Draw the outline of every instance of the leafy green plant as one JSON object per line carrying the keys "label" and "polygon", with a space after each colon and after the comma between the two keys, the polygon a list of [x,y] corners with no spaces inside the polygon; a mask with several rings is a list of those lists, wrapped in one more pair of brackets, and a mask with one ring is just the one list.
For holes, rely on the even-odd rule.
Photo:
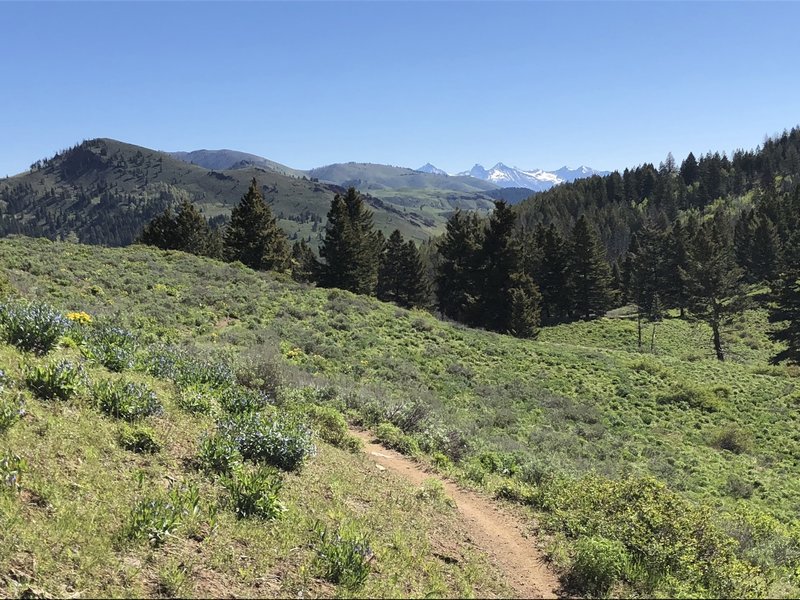
{"label": "leafy green plant", "polygon": [[6,342],[15,346],[21,350],[43,355],[49,352],[69,327],[69,321],[60,313],[47,304],[36,302],[10,301],[0,305],[0,322],[3,338]]}
{"label": "leafy green plant", "polygon": [[26,414],[24,403],[21,398],[17,395],[12,396],[3,390],[0,396],[0,434],[7,431]]}
{"label": "leafy green plant", "polygon": [[318,540],[316,544],[316,563],[323,577],[332,583],[341,584],[350,589],[356,590],[363,586],[370,572],[370,564],[374,556],[368,536],[355,530],[352,526],[340,526],[335,532],[318,522],[315,526],[316,536]]}
{"label": "leafy green plant", "polygon": [[132,368],[135,363],[137,344],[134,334],[124,329],[107,324],[103,324],[94,327],[88,339],[88,353],[90,357],[111,371],[118,372]]}
{"label": "leafy green plant", "polygon": [[165,496],[161,496],[142,499],[133,507],[128,519],[121,532],[121,537],[126,540],[133,541],[147,539],[152,546],[160,546],[179,529],[191,521],[200,517],[202,512],[201,500],[199,490],[195,485],[173,486]]}
{"label": "leafy green plant", "polygon": [[183,410],[192,414],[208,414],[213,411],[215,394],[209,387],[202,385],[190,385],[180,390],[175,403]]}
{"label": "leafy green plant", "polygon": [[124,449],[138,453],[158,453],[161,449],[161,444],[152,428],[140,424],[134,425],[130,425],[123,423],[119,431],[118,438],[119,445]]}
{"label": "leafy green plant", "polygon": [[27,370],[25,377],[26,384],[37,397],[46,400],[58,399],[64,401],[76,394],[84,378],[84,373],[81,366],[69,360],[61,360],[59,361],[35,366]]}
{"label": "leafy green plant", "polygon": [[17,492],[20,488],[20,480],[23,473],[27,471],[27,463],[23,459],[16,455],[7,453],[4,455],[0,455],[0,489],[9,489]]}
{"label": "leafy green plant", "polygon": [[220,429],[223,434],[233,441],[243,458],[272,465],[286,471],[299,470],[307,459],[316,453],[311,429],[295,415],[283,414],[275,416],[261,413],[239,416],[222,423]]}
{"label": "leafy green plant", "polygon": [[144,359],[143,367],[149,373],[160,378],[173,379],[181,388],[195,384],[206,385],[212,388],[223,388],[235,384],[235,378],[232,368],[227,362],[216,360],[204,360],[173,346],[161,345],[150,348]]}
{"label": "leafy green plant", "polygon": [[236,385],[233,385],[223,389],[219,395],[219,402],[221,407],[227,412],[233,414],[244,414],[257,412],[262,410],[267,406],[271,404],[269,397],[259,390],[251,389]]}
{"label": "leafy green plant", "polygon": [[235,465],[241,463],[242,457],[233,440],[228,436],[215,433],[205,435],[200,442],[198,451],[197,462],[200,469],[208,473],[227,473],[231,471]]}
{"label": "leafy green plant", "polygon": [[110,416],[133,422],[161,412],[162,408],[154,392],[145,385],[121,380],[104,380],[97,383],[93,389],[94,401],[99,409]]}
{"label": "leafy green plant", "polygon": [[278,498],[282,485],[282,480],[279,473],[274,468],[259,466],[254,469],[238,468],[233,471],[231,475],[223,479],[223,485],[228,491],[233,509],[238,518],[256,517],[268,520],[278,519],[286,509]]}

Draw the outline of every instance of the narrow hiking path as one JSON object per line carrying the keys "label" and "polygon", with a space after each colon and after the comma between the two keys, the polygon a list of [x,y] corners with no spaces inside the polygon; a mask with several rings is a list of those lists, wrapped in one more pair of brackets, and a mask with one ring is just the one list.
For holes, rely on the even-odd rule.
{"label": "narrow hiking path", "polygon": [[420,465],[399,453],[376,443],[369,432],[353,429],[351,433],[364,441],[364,452],[381,468],[400,474],[412,483],[418,485],[431,478],[440,480],[447,494],[455,503],[463,518],[467,539],[477,548],[486,553],[490,560],[505,576],[519,598],[555,598],[560,587],[557,578],[548,567],[542,553],[535,546],[531,538],[525,535],[526,527],[520,519],[504,511],[494,503],[474,492],[462,489],[452,482],[436,474],[425,471]]}

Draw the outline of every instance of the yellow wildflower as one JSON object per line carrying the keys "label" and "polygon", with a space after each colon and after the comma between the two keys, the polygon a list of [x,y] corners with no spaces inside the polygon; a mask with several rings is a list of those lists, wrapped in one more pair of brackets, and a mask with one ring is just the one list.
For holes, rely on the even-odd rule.
{"label": "yellow wildflower", "polygon": [[86,325],[90,324],[92,322],[92,318],[88,313],[81,311],[76,312],[70,312],[66,314],[66,318],[70,320],[79,324]]}

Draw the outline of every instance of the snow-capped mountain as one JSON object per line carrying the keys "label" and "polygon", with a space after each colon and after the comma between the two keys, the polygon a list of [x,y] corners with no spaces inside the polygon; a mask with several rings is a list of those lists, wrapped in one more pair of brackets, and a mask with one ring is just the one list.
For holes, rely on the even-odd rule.
{"label": "snow-capped mountain", "polygon": [[414,170],[421,172],[445,176],[449,174],[443,170],[436,167],[430,163],[426,163],[426,164]]}
{"label": "snow-capped mountain", "polygon": [[457,174],[465,175],[492,182],[500,187],[519,187],[526,188],[536,191],[543,191],[565,181],[554,173],[541,170],[524,170],[508,166],[502,163],[498,163],[493,167],[487,170],[482,165],[476,164],[470,170]]}
{"label": "snow-capped mountain", "polygon": [[583,166],[576,169],[571,169],[565,166],[555,171],[545,171],[541,169],[535,169],[525,170],[514,167],[510,167],[502,163],[498,163],[490,169],[485,169],[482,165],[476,164],[468,171],[457,173],[461,176],[468,176],[491,182],[502,188],[514,187],[525,188],[535,191],[545,191],[558,184],[596,175],[605,175],[609,172],[599,171]]}

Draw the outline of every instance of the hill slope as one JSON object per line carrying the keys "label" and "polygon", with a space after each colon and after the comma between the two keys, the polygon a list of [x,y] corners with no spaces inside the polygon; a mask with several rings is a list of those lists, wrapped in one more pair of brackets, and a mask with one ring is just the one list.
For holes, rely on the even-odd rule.
{"label": "hill slope", "polygon": [[181,161],[200,166],[210,170],[225,170],[250,167],[260,167],[280,173],[288,176],[301,178],[306,174],[302,171],[291,168],[263,157],[243,152],[224,149],[226,150],[199,150],[188,152],[168,152],[169,155]]}
{"label": "hill slope", "polygon": [[[56,238],[75,234],[82,242],[112,245],[127,245],[134,239],[144,224],[170,204],[186,198],[198,204],[209,218],[227,216],[246,191],[253,176],[258,180],[282,227],[292,237],[301,236],[315,243],[335,193],[343,191],[341,187],[296,178],[256,166],[250,166],[224,171],[213,171],[178,160],[164,153],[108,139],[98,139],[85,142],[40,164],[34,170],[0,181],[1,216],[0,234],[19,233]],[[430,218],[412,210],[396,209],[375,198],[368,198],[377,227],[389,233],[397,227],[407,237],[422,240],[438,229]]]}
{"label": "hill slope", "polygon": [[[633,595],[794,596],[800,557],[794,550],[800,542],[796,511],[800,503],[800,484],[795,477],[800,448],[796,430],[799,421],[797,371],[766,365],[776,348],[765,338],[764,314],[753,311],[727,336],[733,362],[716,362],[705,326],[672,318],[658,326],[655,353],[639,353],[633,345],[636,324],[614,318],[544,330],[538,341],[526,341],[442,323],[426,313],[401,309],[341,291],[308,288],[268,275],[179,253],[165,253],[143,248],[107,249],[20,239],[0,241],[0,257],[14,286],[25,295],[48,300],[64,310],[84,310],[99,317],[104,315],[140,332],[147,343],[162,340],[195,345],[203,352],[224,353],[239,361],[253,361],[293,386],[310,382],[326,391],[314,394],[315,402],[347,412],[351,421],[373,427],[383,443],[421,457],[449,474],[537,510],[542,527],[553,535],[549,552],[567,574],[565,582],[583,593]],[[628,568],[604,580],[610,588],[593,588],[592,565],[610,552]]]}

